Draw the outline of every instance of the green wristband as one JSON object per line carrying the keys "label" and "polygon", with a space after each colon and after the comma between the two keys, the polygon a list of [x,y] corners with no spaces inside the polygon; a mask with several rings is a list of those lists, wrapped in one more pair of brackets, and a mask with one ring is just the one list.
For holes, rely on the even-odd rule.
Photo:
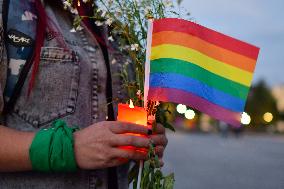
{"label": "green wristband", "polygon": [[64,121],[58,120],[53,122],[52,127],[48,129],[42,129],[36,134],[30,147],[29,154],[32,165],[33,170],[37,171],[46,172],[71,172],[77,170],[77,166],[75,158],[73,145],[74,143],[73,137],[73,133],[79,128],[69,128]]}

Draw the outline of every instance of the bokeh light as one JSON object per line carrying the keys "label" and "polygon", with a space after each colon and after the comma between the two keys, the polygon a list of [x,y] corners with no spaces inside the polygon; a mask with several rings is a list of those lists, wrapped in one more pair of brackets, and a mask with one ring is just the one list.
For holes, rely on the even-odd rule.
{"label": "bokeh light", "polygon": [[251,117],[245,112],[243,112],[241,116],[241,123],[244,125],[249,125],[251,121]]}
{"label": "bokeh light", "polygon": [[186,118],[190,120],[194,119],[195,115],[195,112],[193,110],[189,109],[190,110],[186,110],[185,115]]}
{"label": "bokeh light", "polygon": [[186,105],[180,104],[178,104],[177,107],[177,112],[181,114],[184,114],[187,110],[187,109]]}
{"label": "bokeh light", "polygon": [[263,116],[263,118],[265,122],[269,123],[273,120],[273,116],[272,113],[268,112],[266,112]]}

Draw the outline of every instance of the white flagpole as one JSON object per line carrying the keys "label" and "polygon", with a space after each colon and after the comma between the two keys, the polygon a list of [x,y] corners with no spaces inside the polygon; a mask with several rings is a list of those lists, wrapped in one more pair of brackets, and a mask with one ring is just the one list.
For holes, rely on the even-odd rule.
{"label": "white flagpole", "polygon": [[[151,51],[152,41],[153,23],[153,19],[149,19],[148,22],[147,42],[146,57],[145,68],[145,72],[144,89],[144,108],[147,108],[147,102],[149,87],[150,68],[150,66]],[[137,185],[136,189],[140,189],[141,181],[143,166],[144,162],[141,160],[139,164],[139,169]]]}
{"label": "white flagpole", "polygon": [[150,68],[151,48],[152,44],[152,40],[153,24],[153,19],[149,19],[148,22],[147,42],[146,56],[145,69],[145,74],[144,91],[144,106],[146,109],[147,105],[147,102],[149,87]]}

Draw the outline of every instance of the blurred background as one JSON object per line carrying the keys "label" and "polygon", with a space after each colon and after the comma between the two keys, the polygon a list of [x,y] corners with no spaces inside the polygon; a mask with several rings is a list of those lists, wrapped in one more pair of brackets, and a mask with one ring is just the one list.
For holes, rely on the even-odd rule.
{"label": "blurred background", "polygon": [[[240,0],[236,1],[228,0],[184,0],[181,5],[191,13],[191,17],[195,22],[215,30],[255,45],[261,49],[255,72],[253,85],[249,94],[245,110],[242,116],[242,127],[232,127],[222,122],[217,121],[187,106],[169,103],[163,105],[172,112],[168,117],[176,129],[176,133],[168,132],[169,143],[165,155],[165,164],[164,171],[168,173],[175,172],[176,178],[175,188],[182,189],[284,189],[284,63],[284,0]],[[183,11],[183,7],[179,11]]]}

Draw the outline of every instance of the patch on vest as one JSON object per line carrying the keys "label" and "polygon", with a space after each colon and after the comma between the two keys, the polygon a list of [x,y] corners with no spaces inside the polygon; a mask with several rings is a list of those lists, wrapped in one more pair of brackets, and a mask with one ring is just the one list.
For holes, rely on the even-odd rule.
{"label": "patch on vest", "polygon": [[7,34],[8,36],[8,43],[15,46],[20,47],[28,47],[32,45],[33,43],[33,39],[27,35],[23,33],[13,29],[10,29]]}

